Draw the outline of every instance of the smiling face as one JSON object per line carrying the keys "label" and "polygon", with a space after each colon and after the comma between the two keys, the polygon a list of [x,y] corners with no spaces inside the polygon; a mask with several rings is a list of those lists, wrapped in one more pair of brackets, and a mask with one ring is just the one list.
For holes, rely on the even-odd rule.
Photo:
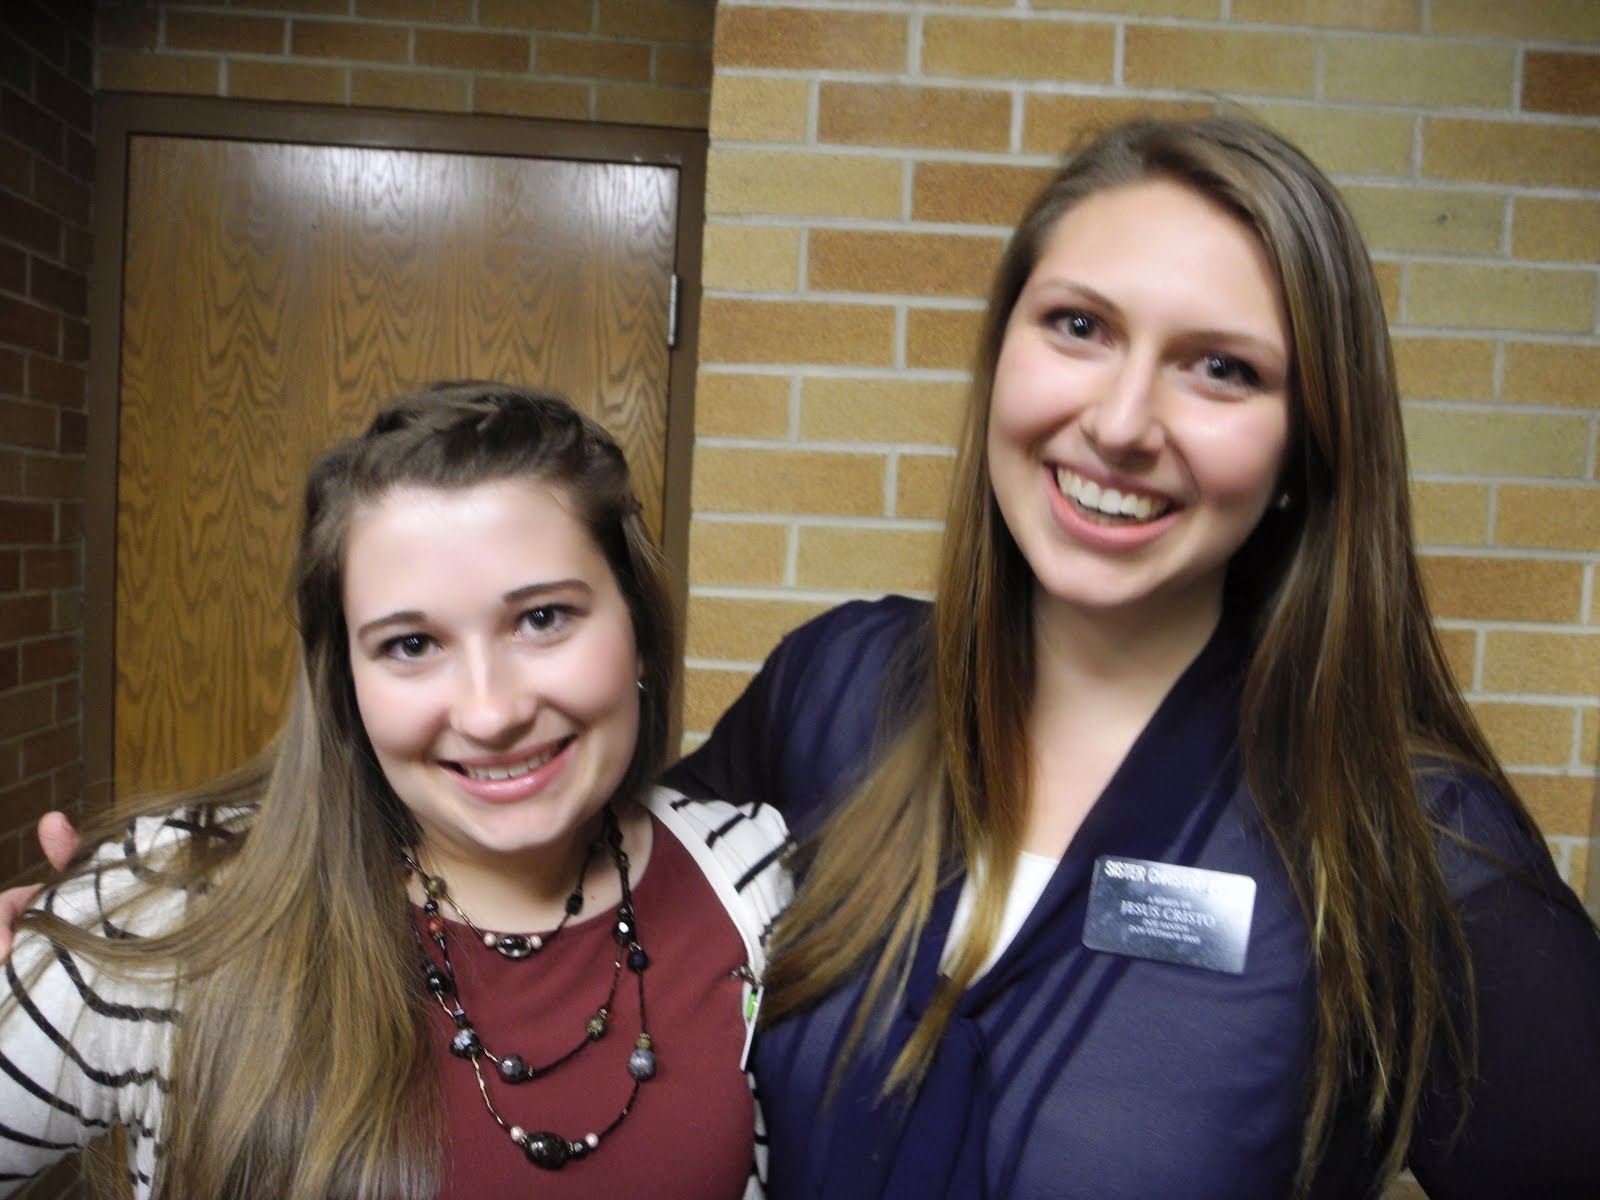
{"label": "smiling face", "polygon": [[356,513],[347,532],[344,566],[344,602],[354,686],[361,719],[388,783],[421,827],[424,851],[433,868],[479,869],[521,858],[568,857],[577,841],[592,836],[595,818],[625,776],[637,740],[640,716],[639,661],[629,612],[612,571],[588,532],[567,508],[559,491],[528,480],[505,480],[459,488],[401,487]]}
{"label": "smiling face", "polygon": [[1290,345],[1275,278],[1257,237],[1234,216],[1183,185],[1158,180],[1094,193],[1068,210],[1052,232],[1009,317],[995,371],[987,433],[987,461],[996,498],[1008,528],[1035,574],[1038,600],[1082,611],[1215,624],[1228,562],[1262,517],[1277,490],[1289,432]]}

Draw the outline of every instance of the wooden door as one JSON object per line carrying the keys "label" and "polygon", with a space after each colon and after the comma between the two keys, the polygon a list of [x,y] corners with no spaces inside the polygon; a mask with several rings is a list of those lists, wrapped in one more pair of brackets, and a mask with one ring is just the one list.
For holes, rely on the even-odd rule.
{"label": "wooden door", "polygon": [[280,723],[296,652],[287,588],[303,469],[325,445],[357,429],[389,396],[438,378],[495,378],[553,387],[595,415],[624,442],[652,529],[661,532],[668,382],[668,306],[674,264],[678,171],[666,166],[175,136],[140,136],[128,140],[118,391],[115,611],[114,777],[119,789],[189,785],[248,758]]}

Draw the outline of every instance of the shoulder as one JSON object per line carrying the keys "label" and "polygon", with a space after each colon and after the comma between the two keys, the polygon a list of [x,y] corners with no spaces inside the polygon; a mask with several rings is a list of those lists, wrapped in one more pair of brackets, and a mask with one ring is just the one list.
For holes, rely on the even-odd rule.
{"label": "shoulder", "polygon": [[791,884],[782,859],[790,844],[788,828],[775,807],[757,802],[736,803],[716,798],[695,799],[667,787],[656,787],[646,798],[646,807],[688,848],[703,872],[725,899],[737,895],[742,903],[753,904],[765,923],[773,919],[790,898]]}
{"label": "shoulder", "polygon": [[1434,826],[1440,866],[1452,895],[1459,901],[1485,887],[1512,880],[1562,888],[1545,841],[1527,821],[1519,804],[1483,776],[1453,764],[1428,762],[1419,769],[1419,782],[1426,814]]}

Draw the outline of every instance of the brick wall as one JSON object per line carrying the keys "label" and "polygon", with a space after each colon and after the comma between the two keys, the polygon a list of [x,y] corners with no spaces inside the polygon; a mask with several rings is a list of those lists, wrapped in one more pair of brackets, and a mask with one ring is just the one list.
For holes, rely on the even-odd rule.
{"label": "brick wall", "polygon": [[102,90],[168,93],[457,113],[479,113],[697,128],[706,126],[713,0],[240,0],[187,3],[162,0],[100,0],[97,26],[97,85]]}
{"label": "brick wall", "polygon": [[73,804],[81,790],[80,668],[82,551],[80,534],[88,343],[86,312],[92,155],[90,0],[48,4],[8,0],[0,17],[0,881],[39,857],[31,835],[31,821],[49,808]]}
{"label": "brick wall", "polygon": [[1459,678],[1572,880],[1582,889],[1594,827],[1600,722],[1600,446],[1600,340],[1596,306],[1600,227],[1600,5],[1590,0],[1079,0],[873,0],[722,0],[716,25],[692,534],[687,729],[704,732],[785,628],[846,596],[927,588],[956,420],[988,272],[1022,203],[1081,129],[1141,110],[1200,114],[1222,97],[1289,133],[1336,178],[1370,239],[1394,325],[1430,590]]}

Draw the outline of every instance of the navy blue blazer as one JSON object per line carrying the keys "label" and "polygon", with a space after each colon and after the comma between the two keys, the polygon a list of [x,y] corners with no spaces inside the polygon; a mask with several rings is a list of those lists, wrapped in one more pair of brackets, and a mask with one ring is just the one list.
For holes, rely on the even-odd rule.
{"label": "navy blue blazer", "polygon": [[[924,1084],[909,1105],[881,1101],[881,1079],[930,998],[960,886],[945,889],[914,957],[904,1006],[890,1016],[883,1044],[853,1061],[830,1099],[830,1075],[860,994],[861,981],[757,1036],[754,1062],[770,1140],[772,1197],[878,1198],[1003,1197],[1147,1200],[1153,1197],[1282,1200],[1293,1192],[1315,1007],[1305,921],[1241,780],[1235,750],[1242,649],[1220,630],[1171,690],[1097,802],[1015,940],[962,998]],[[1434,818],[1486,855],[1441,838],[1441,858],[1466,925],[1478,979],[1481,1045],[1472,1107],[1460,1132],[1450,1081],[1442,1081],[1414,1131],[1410,1166],[1432,1197],[1600,1197],[1600,941],[1542,845],[1519,830],[1502,799],[1483,784],[1455,777],[1433,792]],[[900,596],[837,608],[789,635],[701,747],[668,772],[667,782],[689,793],[777,804],[800,836],[812,832],[863,771],[902,698],[912,695],[928,607]],[[1082,942],[1093,864],[1101,853],[1190,865],[1254,878],[1257,888],[1244,971],[1238,975],[1088,949]],[[1353,1114],[1338,1124],[1314,1197],[1365,1197],[1380,1189],[1376,1153]]]}

